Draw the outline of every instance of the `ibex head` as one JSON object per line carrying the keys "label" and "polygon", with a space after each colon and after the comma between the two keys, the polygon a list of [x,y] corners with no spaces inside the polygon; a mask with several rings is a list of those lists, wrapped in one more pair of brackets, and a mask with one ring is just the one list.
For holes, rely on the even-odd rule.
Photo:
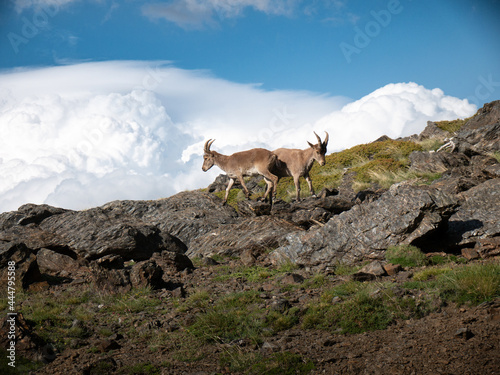
{"label": "ibex head", "polygon": [[329,135],[325,130],[326,136],[323,142],[321,140],[319,136],[314,132],[315,135],[318,141],[318,143],[316,144],[312,144],[308,141],[309,146],[314,150],[313,158],[322,166],[324,166],[326,162],[325,157],[325,155],[327,151],[327,146],[329,138]]}
{"label": "ibex head", "polygon": [[202,168],[203,171],[207,171],[213,166],[215,162],[214,159],[214,155],[210,148],[212,144],[215,140],[210,139],[205,143],[204,148],[204,160]]}

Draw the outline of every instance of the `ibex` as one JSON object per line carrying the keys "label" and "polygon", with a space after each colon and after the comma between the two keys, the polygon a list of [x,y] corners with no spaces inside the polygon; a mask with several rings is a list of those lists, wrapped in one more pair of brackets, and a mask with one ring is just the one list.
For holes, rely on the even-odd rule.
{"label": "ibex", "polygon": [[268,150],[260,148],[256,148],[245,151],[235,153],[229,156],[221,154],[215,151],[211,151],[210,148],[214,140],[209,139],[205,144],[204,149],[204,160],[202,170],[207,171],[215,164],[227,174],[230,179],[228,184],[223,202],[226,203],[230,189],[231,189],[236,179],[240,182],[244,190],[245,195],[248,199],[250,195],[243,178],[245,176],[262,175],[267,183],[267,189],[264,198],[266,199],[272,191],[272,196],[270,200],[271,204],[276,191],[276,187],[278,182],[278,177],[270,171],[277,162],[277,156]]}
{"label": "ibex", "polygon": [[311,195],[315,195],[311,180],[309,174],[315,159],[321,166],[325,165],[325,155],[327,151],[327,145],[329,137],[328,133],[325,131],[326,135],[325,140],[322,142],[319,136],[314,132],[317,139],[318,143],[314,145],[307,141],[310,147],[304,150],[281,148],[273,151],[278,157],[279,160],[273,173],[277,174],[279,178],[291,176],[293,178],[296,189],[296,198],[298,202],[300,199],[300,186],[299,181],[300,177],[304,177],[306,179]]}

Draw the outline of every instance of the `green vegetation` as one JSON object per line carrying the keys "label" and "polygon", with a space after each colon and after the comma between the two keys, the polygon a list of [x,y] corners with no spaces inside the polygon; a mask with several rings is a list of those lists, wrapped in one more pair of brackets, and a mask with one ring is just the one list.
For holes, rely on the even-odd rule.
{"label": "green vegetation", "polygon": [[324,292],[318,301],[311,303],[302,320],[302,327],[308,329],[322,329],[345,334],[353,334],[368,331],[384,329],[398,318],[405,319],[412,317],[421,317],[428,312],[428,300],[418,303],[413,299],[406,297],[396,297],[391,285],[387,285],[380,283],[364,283],[352,281],[348,281]]}
{"label": "green vegetation", "polygon": [[[229,267],[223,264],[212,269],[220,273],[212,277],[211,282],[237,283],[246,282],[248,287],[239,291],[225,292],[202,285],[190,290],[186,298],[163,298],[161,293],[143,288],[120,294],[95,293],[84,289],[69,289],[55,293],[19,293],[20,312],[34,325],[34,332],[62,351],[69,345],[71,339],[85,339],[89,337],[109,337],[117,330],[111,329],[110,322],[120,322],[120,330],[127,340],[142,342],[153,352],[170,353],[169,361],[151,363],[142,362],[117,369],[120,374],[155,374],[164,372],[172,365],[170,361],[197,362],[215,354],[219,364],[233,373],[256,374],[309,374],[315,367],[310,360],[295,353],[266,351],[261,349],[270,338],[288,329],[325,330],[335,334],[353,334],[384,329],[399,320],[418,319],[437,309],[442,303],[476,305],[500,297],[500,262],[496,261],[463,264],[463,259],[455,256],[434,256],[427,260],[424,254],[415,246],[402,245],[387,249],[387,259],[392,262],[415,268],[413,278],[404,284],[396,283],[392,280],[368,282],[352,281],[348,276],[361,267],[337,264],[335,275],[315,274],[300,283],[281,285],[282,278],[295,267],[289,264],[278,268],[255,266]],[[265,293],[262,288],[273,283],[276,293],[287,295],[293,291],[306,290],[311,297],[307,302],[300,303],[272,298],[273,293]],[[150,317],[163,316],[164,312],[177,317],[177,329],[143,329]],[[87,346],[88,353],[99,355],[100,351],[97,346]],[[96,364],[103,372],[110,363],[103,361]],[[39,364],[26,363],[36,369]],[[77,318],[82,324],[73,324]],[[428,261],[430,266],[421,269]]]}
{"label": "green vegetation", "polygon": [[427,259],[424,253],[418,248],[414,246],[410,245],[398,245],[387,248],[385,256],[387,261],[393,264],[398,264],[404,267],[416,267],[423,266],[427,264]]}
{"label": "green vegetation", "polygon": [[450,133],[454,133],[461,129],[461,127],[471,118],[468,118],[464,119],[458,119],[450,121],[444,121],[436,122],[437,127],[441,129]]}
{"label": "green vegetation", "polygon": [[271,354],[268,358],[259,353],[246,353],[236,350],[226,351],[222,357],[221,364],[229,368],[231,373],[242,373],[250,375],[270,374],[281,375],[298,375],[307,374],[315,368],[313,361],[306,360],[297,354],[288,352],[280,352]]}
{"label": "green vegetation", "polygon": [[494,152],[490,155],[494,158],[500,163],[500,152],[498,151]]}
{"label": "green vegetation", "polygon": [[476,264],[466,265],[458,267],[451,272],[444,273],[439,280],[440,284],[441,295],[447,299],[460,304],[468,303],[475,304],[479,304],[485,301],[490,301],[499,296],[500,296],[500,264],[498,263]]}

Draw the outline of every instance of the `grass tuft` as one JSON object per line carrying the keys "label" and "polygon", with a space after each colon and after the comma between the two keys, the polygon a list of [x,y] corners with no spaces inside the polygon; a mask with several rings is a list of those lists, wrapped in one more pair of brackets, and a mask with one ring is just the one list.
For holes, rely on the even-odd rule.
{"label": "grass tuft", "polygon": [[423,266],[427,264],[427,259],[424,253],[418,248],[414,246],[410,245],[399,245],[395,246],[392,246],[387,249],[385,257],[387,261],[393,264],[398,264],[404,267],[418,267]]}

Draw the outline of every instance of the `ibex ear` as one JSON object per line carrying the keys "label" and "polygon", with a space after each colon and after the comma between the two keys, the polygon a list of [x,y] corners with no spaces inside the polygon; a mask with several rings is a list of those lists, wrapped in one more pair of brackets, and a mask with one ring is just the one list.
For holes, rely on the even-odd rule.
{"label": "ibex ear", "polygon": [[314,145],[307,141],[308,145],[312,148],[314,148]]}

